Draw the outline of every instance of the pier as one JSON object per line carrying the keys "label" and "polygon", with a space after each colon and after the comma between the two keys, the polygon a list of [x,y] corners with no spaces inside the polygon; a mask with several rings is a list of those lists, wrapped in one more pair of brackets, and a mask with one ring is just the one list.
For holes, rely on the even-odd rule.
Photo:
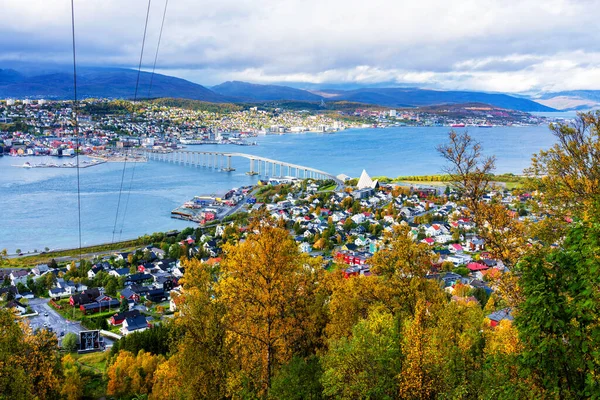
{"label": "pier", "polygon": [[244,158],[249,160],[249,167],[246,174],[251,175],[260,175],[274,177],[294,177],[300,179],[313,179],[322,180],[331,179],[340,185],[344,183],[334,175],[324,171],[309,167],[276,160],[249,154],[233,152],[209,152],[178,150],[167,152],[158,152],[150,150],[138,149],[137,152],[143,155],[149,160],[159,161],[198,167],[204,167],[226,172],[234,171],[231,161],[233,157]]}

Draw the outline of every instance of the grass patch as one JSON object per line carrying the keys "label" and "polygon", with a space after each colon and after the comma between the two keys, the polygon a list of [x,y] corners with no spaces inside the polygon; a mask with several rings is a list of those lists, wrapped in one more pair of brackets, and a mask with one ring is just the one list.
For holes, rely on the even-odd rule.
{"label": "grass patch", "polygon": [[90,369],[98,373],[104,373],[106,368],[106,364],[108,359],[109,352],[93,352],[95,353],[79,354],[73,354],[73,357],[80,366]]}
{"label": "grass patch", "polygon": [[84,378],[84,398],[91,398],[95,399],[102,398],[106,395],[107,382],[105,376],[109,352],[94,352],[96,353],[78,354],[71,354],[81,368],[82,375]]}
{"label": "grass patch", "polygon": [[334,183],[331,184],[321,188],[319,188],[320,193],[321,192],[325,192],[332,191],[338,186]]}
{"label": "grass patch", "polygon": [[61,299],[56,303],[63,308],[59,309],[57,308],[51,303],[49,303],[52,308],[67,320],[76,321],[81,321],[84,316],[83,312],[77,307],[72,307],[69,303],[69,299]]}
{"label": "grass patch", "polygon": [[505,185],[506,189],[511,190],[516,189],[520,189],[524,187],[524,184],[521,182],[506,182]]}

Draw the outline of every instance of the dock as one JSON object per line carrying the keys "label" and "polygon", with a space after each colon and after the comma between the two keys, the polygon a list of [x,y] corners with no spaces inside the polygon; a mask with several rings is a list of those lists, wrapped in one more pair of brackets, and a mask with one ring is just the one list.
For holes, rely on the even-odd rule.
{"label": "dock", "polygon": [[75,168],[79,167],[80,169],[87,168],[106,163],[106,161],[96,160],[91,161],[84,161],[79,164],[79,166],[75,163],[71,162],[62,164],[51,163],[45,164],[47,163],[33,164],[27,162],[21,165],[12,165],[12,167],[24,168],[28,169],[33,168]]}

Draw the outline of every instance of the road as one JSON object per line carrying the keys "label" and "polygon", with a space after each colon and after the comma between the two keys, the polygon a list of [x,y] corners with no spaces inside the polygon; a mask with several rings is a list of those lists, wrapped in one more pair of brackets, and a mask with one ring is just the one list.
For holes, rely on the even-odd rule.
{"label": "road", "polygon": [[[55,332],[59,340],[59,345],[61,344],[62,332],[67,333],[71,332],[74,333],[79,337],[79,332],[87,330],[86,328],[82,327],[80,323],[76,321],[67,320],[49,305],[49,299],[36,298],[29,301],[29,305],[33,311],[37,312],[38,316],[30,317],[28,319],[31,327],[34,331],[37,329],[43,329],[44,326],[49,327]],[[105,338],[105,343],[108,345],[113,343],[110,339]]]}
{"label": "road", "polygon": [[[120,249],[118,249],[101,251],[97,252],[85,252],[85,248],[83,249],[84,253],[82,253],[81,258],[84,259],[92,259],[98,257],[105,256],[109,256],[118,252],[124,252],[130,250],[133,246],[128,246]],[[34,256],[42,256],[47,253],[26,253],[22,255],[14,254],[6,256],[7,259],[17,259],[17,258],[25,260],[29,257]],[[54,257],[55,261],[61,263],[59,262],[79,261],[79,255],[75,256],[70,256]],[[75,248],[73,249],[67,249],[55,250],[58,251],[69,251],[78,250]],[[143,245],[139,245],[141,246],[136,247],[143,247]]]}

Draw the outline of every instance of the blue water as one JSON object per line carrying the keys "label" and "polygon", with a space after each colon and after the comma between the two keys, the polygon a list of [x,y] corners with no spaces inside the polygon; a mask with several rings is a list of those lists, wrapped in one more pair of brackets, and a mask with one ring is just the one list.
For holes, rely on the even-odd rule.
{"label": "blue water", "polygon": [[[446,140],[448,127],[400,128],[348,130],[334,134],[292,134],[255,138],[259,146],[245,147],[225,145],[189,146],[190,150],[217,150],[249,153],[320,169],[331,173],[358,176],[364,168],[373,176],[385,175],[390,176],[440,173],[444,163],[435,151],[435,147]],[[0,157],[0,196],[1,202],[0,249],[28,251],[72,247],[78,246],[76,169],[24,169],[10,166],[16,164],[58,161],[36,157],[17,157]],[[250,165],[247,159],[233,159],[234,172],[227,173],[154,161],[136,164],[132,182],[133,164],[127,164],[115,239],[135,238],[143,234],[192,226],[189,222],[170,219],[170,211],[196,195],[222,192],[231,188],[255,183],[258,178],[244,175]],[[81,195],[82,245],[112,242],[123,163],[108,163],[80,170]],[[482,143],[486,154],[497,155],[497,173],[511,172],[520,173],[528,166],[532,154],[553,144],[553,137],[545,126],[510,128],[470,128],[469,133]]]}

